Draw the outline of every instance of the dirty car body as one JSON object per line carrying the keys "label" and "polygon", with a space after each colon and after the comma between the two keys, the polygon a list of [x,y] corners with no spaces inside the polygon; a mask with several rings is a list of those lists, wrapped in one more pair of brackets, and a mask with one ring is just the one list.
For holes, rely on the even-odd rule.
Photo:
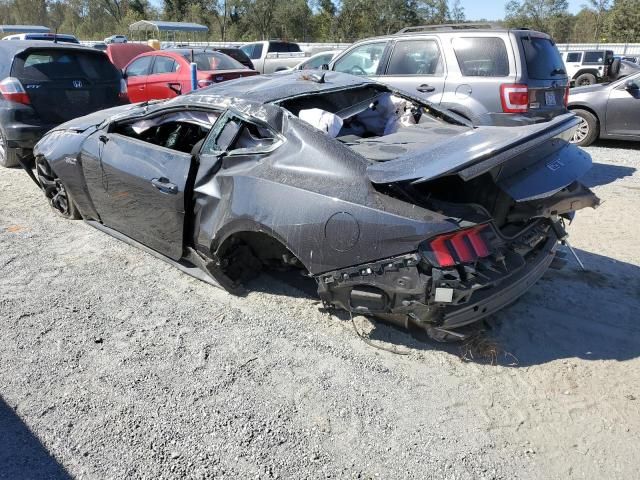
{"label": "dirty car body", "polygon": [[[48,134],[35,148],[38,161],[48,164],[83,218],[94,226],[161,257],[188,272],[235,293],[244,282],[265,268],[297,268],[317,281],[319,295],[325,305],[359,313],[377,315],[405,326],[417,325],[434,332],[446,332],[481,319],[520,297],[546,270],[555,258],[557,242],[565,237],[564,224],[580,208],[597,206],[598,198],[576,180],[591,167],[590,156],[568,142],[578,121],[571,115],[560,116],[547,123],[520,127],[473,127],[462,118],[377,82],[332,72],[320,76],[296,72],[283,75],[253,77],[231,81],[172,100],[113,109],[71,121]],[[327,126],[313,119],[329,119]]]}

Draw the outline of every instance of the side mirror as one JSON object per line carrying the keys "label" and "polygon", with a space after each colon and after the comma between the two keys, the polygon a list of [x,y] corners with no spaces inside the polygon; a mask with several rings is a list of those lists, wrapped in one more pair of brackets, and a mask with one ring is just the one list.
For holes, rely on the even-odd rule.
{"label": "side mirror", "polygon": [[627,90],[629,92],[637,92],[640,88],[633,80],[628,80],[625,84],[625,90]]}
{"label": "side mirror", "polygon": [[325,64],[327,63],[321,65],[321,70],[329,70],[329,64]]}

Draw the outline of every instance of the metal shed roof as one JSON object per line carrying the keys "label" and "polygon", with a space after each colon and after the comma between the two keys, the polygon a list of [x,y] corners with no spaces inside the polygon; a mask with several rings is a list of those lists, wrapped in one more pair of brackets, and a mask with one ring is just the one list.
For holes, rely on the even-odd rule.
{"label": "metal shed roof", "polygon": [[173,31],[196,32],[208,32],[208,27],[200,24],[183,22],[153,21],[144,20],[133,23],[129,27],[130,32],[154,31]]}
{"label": "metal shed roof", "polygon": [[16,34],[23,33],[49,33],[50,29],[44,26],[30,25],[0,25],[0,33]]}

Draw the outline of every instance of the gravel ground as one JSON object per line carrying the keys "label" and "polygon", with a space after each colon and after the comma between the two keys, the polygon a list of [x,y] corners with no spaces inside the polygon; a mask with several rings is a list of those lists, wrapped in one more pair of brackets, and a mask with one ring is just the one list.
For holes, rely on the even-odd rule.
{"label": "gravel ground", "polygon": [[489,320],[486,333],[472,346],[447,346],[422,342],[391,327],[356,316],[354,323],[376,343],[406,354],[400,355],[370,347],[357,336],[348,317],[324,313],[304,282],[267,277],[255,281],[247,297],[237,297],[193,279],[153,257],[80,223],[56,218],[30,180],[19,169],[0,172],[0,478],[355,478],[636,478],[640,467],[640,224],[640,150],[637,144],[603,143],[589,149],[595,164],[585,180],[605,202],[599,209],[580,212],[570,229],[572,243],[590,271],[584,274],[571,261],[563,271],[551,271],[517,303]]}

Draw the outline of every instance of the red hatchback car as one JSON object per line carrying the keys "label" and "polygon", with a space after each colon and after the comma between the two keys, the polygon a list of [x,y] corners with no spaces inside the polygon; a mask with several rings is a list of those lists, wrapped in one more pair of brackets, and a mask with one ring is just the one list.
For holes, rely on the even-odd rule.
{"label": "red hatchback car", "polygon": [[165,99],[174,97],[191,91],[190,68],[190,62],[196,62],[198,69],[197,76],[199,88],[203,88],[211,84],[242,77],[255,75],[259,72],[247,68],[227,55],[215,51],[203,49],[172,49],[155,51],[142,54],[134,58],[124,69],[124,76],[127,82],[129,99],[132,103],[157,99]]}

